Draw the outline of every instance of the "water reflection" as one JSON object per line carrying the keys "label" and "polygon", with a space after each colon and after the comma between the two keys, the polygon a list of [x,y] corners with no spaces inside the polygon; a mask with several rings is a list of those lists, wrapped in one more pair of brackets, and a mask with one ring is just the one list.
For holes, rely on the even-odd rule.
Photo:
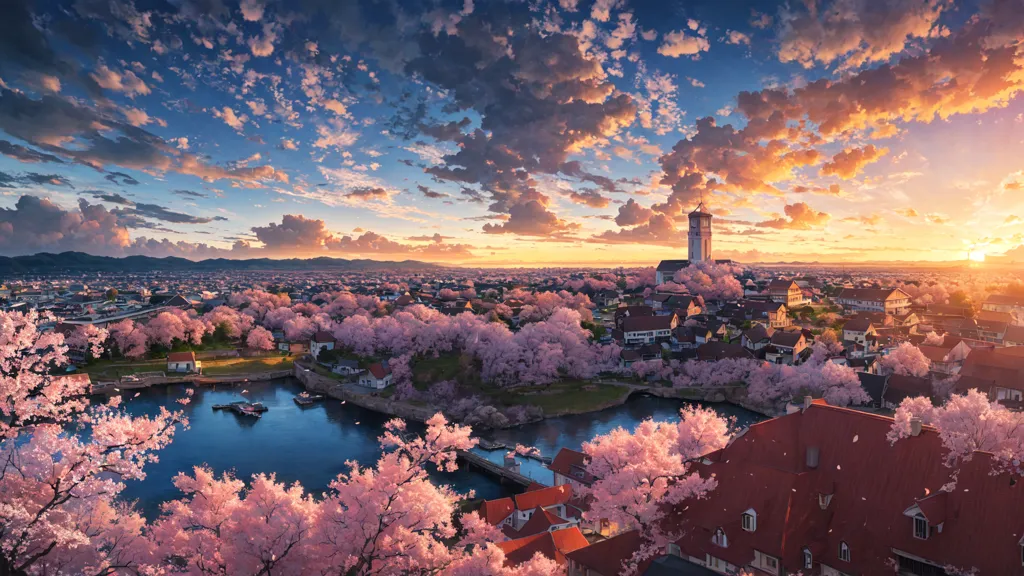
{"label": "water reflection", "polygon": [[[279,481],[300,483],[318,496],[339,473],[347,471],[345,461],[357,461],[365,466],[373,464],[381,452],[377,439],[389,417],[329,398],[305,409],[293,403],[293,397],[304,389],[295,379],[285,379],[263,383],[251,382],[233,386],[197,387],[190,405],[185,408],[190,418],[190,429],[178,431],[172,444],[159,453],[159,461],[148,466],[146,480],[129,482],[123,497],[136,501],[150,518],[156,513],[160,502],[181,496],[171,481],[176,474],[205,463],[218,473],[230,470],[244,480],[256,473],[274,473]],[[493,439],[513,446],[517,443],[539,447],[545,456],[553,456],[561,446],[578,449],[582,442],[619,426],[631,429],[647,416],[660,420],[677,420],[682,402],[655,398],[636,398],[620,407],[590,414],[558,418],[488,434]],[[478,497],[495,498],[508,494],[508,489],[484,474],[464,469],[452,474],[431,474],[435,482],[446,483],[463,493],[473,490]],[[124,400],[129,412],[137,415],[157,413],[161,407],[178,408],[174,401],[186,395],[184,385],[144,389],[138,397],[126,396]],[[214,411],[211,406],[242,400],[258,401],[270,408],[260,419],[239,415],[230,410]],[[526,461],[522,472],[542,482],[551,484],[551,473],[538,462]],[[753,420],[755,414],[723,405],[717,408],[738,416],[743,424]],[[505,451],[481,452],[499,462]],[[412,432],[421,428],[410,425]]]}

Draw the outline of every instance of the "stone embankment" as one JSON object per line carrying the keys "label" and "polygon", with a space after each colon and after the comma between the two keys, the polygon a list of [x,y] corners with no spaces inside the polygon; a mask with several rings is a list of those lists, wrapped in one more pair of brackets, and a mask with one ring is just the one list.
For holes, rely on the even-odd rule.
{"label": "stone embankment", "polygon": [[342,383],[337,380],[320,374],[296,362],[293,367],[292,375],[302,383],[308,391],[323,394],[335,399],[342,400],[367,409],[408,420],[424,422],[434,415],[437,410],[424,406],[420,406],[375,395],[369,392],[364,393],[351,391]]}

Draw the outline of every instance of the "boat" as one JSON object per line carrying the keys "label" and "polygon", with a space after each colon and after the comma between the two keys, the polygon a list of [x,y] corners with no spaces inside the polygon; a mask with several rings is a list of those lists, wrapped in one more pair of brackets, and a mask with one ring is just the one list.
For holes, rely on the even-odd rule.
{"label": "boat", "polygon": [[504,443],[488,440],[489,439],[480,438],[478,442],[478,446],[483,450],[492,451],[505,449],[507,447]]}
{"label": "boat", "polygon": [[212,406],[212,410],[221,410],[228,409],[242,415],[260,417],[262,413],[268,411],[268,408],[260,402],[237,401],[226,404],[216,404]]}
{"label": "boat", "polygon": [[324,399],[324,395],[320,394],[310,394],[304,390],[293,398],[294,402],[299,406],[306,407]]}

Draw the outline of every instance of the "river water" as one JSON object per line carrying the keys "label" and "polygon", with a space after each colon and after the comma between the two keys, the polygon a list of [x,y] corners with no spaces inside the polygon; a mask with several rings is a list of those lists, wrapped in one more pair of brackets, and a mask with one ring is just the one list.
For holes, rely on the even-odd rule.
{"label": "river water", "polygon": [[[177,473],[205,463],[218,473],[229,470],[245,481],[258,472],[275,473],[279,481],[300,483],[310,492],[318,496],[338,474],[346,470],[345,461],[356,461],[365,466],[373,465],[381,452],[377,440],[388,418],[378,413],[330,399],[306,408],[297,407],[292,398],[304,389],[298,381],[291,378],[269,382],[196,388],[191,404],[186,407],[191,427],[177,432],[171,445],[159,452],[159,461],[146,467],[147,479],[128,482],[122,496],[135,501],[146,515],[153,518],[160,502],[182,496],[171,482]],[[639,396],[618,407],[590,414],[554,418],[512,429],[484,433],[487,437],[513,446],[518,443],[539,448],[545,456],[554,456],[561,447],[579,449],[583,441],[621,426],[630,430],[646,417],[667,421],[678,420],[681,401]],[[155,387],[125,394],[124,403],[130,413],[137,415],[158,413],[160,407],[181,408],[173,401],[186,395],[184,385]],[[436,473],[433,480],[449,484],[461,494],[473,490],[478,497],[491,499],[507,495],[509,488],[483,473],[461,469],[453,474]],[[240,416],[230,411],[213,411],[212,405],[244,400],[263,402],[269,409],[260,419]],[[523,460],[521,472],[545,484],[552,484],[552,473],[537,461]],[[741,426],[760,419],[757,414],[726,404],[711,405],[722,414],[735,417]],[[506,451],[476,451],[498,463]]]}

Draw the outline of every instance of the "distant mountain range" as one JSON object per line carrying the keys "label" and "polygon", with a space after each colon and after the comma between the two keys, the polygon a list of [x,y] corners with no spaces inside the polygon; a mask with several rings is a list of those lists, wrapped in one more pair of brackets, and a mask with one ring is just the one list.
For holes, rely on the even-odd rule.
{"label": "distant mountain range", "polygon": [[406,270],[436,268],[436,264],[412,260],[397,261],[353,260],[324,257],[304,259],[229,259],[219,258],[196,261],[175,257],[158,258],[145,256],[111,257],[91,255],[79,252],[64,252],[58,254],[48,253],[11,257],[0,257],[0,275],[54,273],[181,271],[181,272],[242,271],[267,270],[271,271],[318,270],[356,271],[373,270]]}

